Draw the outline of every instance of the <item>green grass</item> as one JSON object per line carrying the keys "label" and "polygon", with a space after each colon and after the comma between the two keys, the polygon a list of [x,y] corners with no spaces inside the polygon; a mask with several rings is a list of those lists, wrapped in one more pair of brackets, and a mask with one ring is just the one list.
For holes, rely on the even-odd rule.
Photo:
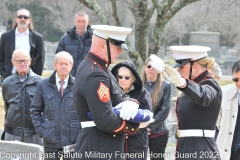
{"label": "green grass", "polygon": [[53,72],[53,70],[44,70],[42,74],[42,77],[46,78],[50,76]]}
{"label": "green grass", "polygon": [[220,79],[220,81],[218,82],[220,86],[225,86],[225,85],[233,83],[234,82],[230,79],[231,80],[225,79]]}

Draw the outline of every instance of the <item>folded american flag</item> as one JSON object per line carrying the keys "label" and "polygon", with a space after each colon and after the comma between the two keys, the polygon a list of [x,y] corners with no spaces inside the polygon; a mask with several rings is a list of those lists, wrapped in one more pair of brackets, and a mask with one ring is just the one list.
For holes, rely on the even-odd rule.
{"label": "folded american flag", "polygon": [[[137,123],[139,123],[148,122],[152,117],[153,112],[152,114],[152,112],[148,110],[138,109],[137,115],[132,119],[131,117],[128,121],[130,122]],[[112,109],[115,114],[120,115],[120,112],[121,108],[117,109],[114,107]],[[93,118],[90,112],[88,112],[88,116],[90,119],[94,119]]]}

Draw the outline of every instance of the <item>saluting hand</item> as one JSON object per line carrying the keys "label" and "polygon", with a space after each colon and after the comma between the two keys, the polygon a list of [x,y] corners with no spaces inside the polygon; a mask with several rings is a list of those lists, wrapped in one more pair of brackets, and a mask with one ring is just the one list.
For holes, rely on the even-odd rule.
{"label": "saluting hand", "polygon": [[178,87],[185,87],[186,83],[186,80],[180,76],[180,75],[177,71],[177,70],[166,64],[164,65],[164,69],[162,73],[165,78],[170,82],[177,86]]}
{"label": "saluting hand", "polygon": [[164,67],[164,63],[162,59],[157,56],[153,54],[149,57],[151,59],[150,63],[154,69],[155,69],[159,72],[162,73],[162,72],[164,68],[162,67]]}

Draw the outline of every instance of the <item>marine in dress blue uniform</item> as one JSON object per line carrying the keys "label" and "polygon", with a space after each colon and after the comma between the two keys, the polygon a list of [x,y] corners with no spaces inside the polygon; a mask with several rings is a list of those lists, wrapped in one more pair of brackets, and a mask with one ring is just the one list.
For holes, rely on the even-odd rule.
{"label": "marine in dress blue uniform", "polygon": [[175,157],[178,160],[192,159],[197,160],[203,159],[212,160],[219,160],[220,156],[214,139],[216,123],[220,108],[222,96],[221,89],[215,80],[209,76],[208,71],[214,64],[215,60],[212,58],[207,57],[207,52],[211,48],[199,46],[173,46],[169,49],[174,53],[173,57],[175,58],[176,64],[172,67],[179,67],[178,72],[168,65],[164,65],[160,66],[159,60],[154,56],[151,57],[156,68],[158,68],[169,81],[175,84],[182,93],[177,100],[176,111],[178,122],[178,133],[177,131],[178,138]]}
{"label": "marine in dress blue uniform", "polygon": [[[75,152],[77,152],[76,157],[71,159],[113,159],[120,160],[124,159],[124,139],[126,135],[133,134],[138,131],[139,123],[132,123],[125,120],[113,112],[112,108],[127,99],[129,97],[124,97],[124,93],[119,86],[118,83],[112,74],[108,69],[109,65],[114,62],[119,55],[115,53],[117,49],[121,55],[122,48],[127,48],[124,43],[127,36],[131,31],[131,29],[127,28],[103,25],[96,25],[91,27],[94,29],[92,46],[90,51],[79,67],[75,79],[74,88],[73,86],[74,102],[77,115],[82,126],[82,129],[78,137],[76,144]],[[88,113],[91,112],[93,120],[89,118]]]}

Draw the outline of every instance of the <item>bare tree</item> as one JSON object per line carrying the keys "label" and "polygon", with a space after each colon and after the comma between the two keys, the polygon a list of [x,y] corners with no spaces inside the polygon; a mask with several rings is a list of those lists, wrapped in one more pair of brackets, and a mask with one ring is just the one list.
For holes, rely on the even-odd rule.
{"label": "bare tree", "polygon": [[[60,0],[50,0],[52,1],[42,0],[46,7],[59,18],[55,18],[54,22],[65,31],[72,25],[72,17],[77,10],[73,11],[75,8],[85,6],[84,11],[87,7],[89,13],[94,14],[91,18],[96,18],[103,24],[108,24],[133,28],[133,34],[127,42],[129,49],[128,54],[138,68],[140,69],[147,55],[158,53],[160,46],[165,46],[165,49],[174,39],[179,39],[179,44],[182,44],[181,40],[191,31],[203,30],[203,26],[208,26],[208,31],[219,31],[226,42],[226,43],[231,44],[239,39],[239,16],[239,0],[228,0],[230,1],[222,0],[215,1],[209,0],[132,0],[72,0],[68,1]],[[70,19],[71,23],[66,21]]]}
{"label": "bare tree", "polygon": [[[124,0],[125,4],[130,11],[134,19],[134,23],[135,29],[134,27],[135,37],[135,50],[130,45],[128,54],[131,58],[137,67],[138,68],[142,65],[146,58],[146,52],[148,57],[151,54],[156,54],[160,47],[160,40],[165,26],[172,17],[181,9],[185,6],[199,0],[137,0],[139,1],[133,0]],[[87,7],[95,12],[103,24],[113,24],[109,22],[105,15],[105,12],[101,8],[99,4],[96,0],[77,0],[83,4]],[[108,0],[112,5],[111,9],[106,11],[112,13],[112,17],[114,17],[115,23],[117,25],[121,25],[118,9],[117,5],[124,2],[120,0]],[[155,19],[155,23],[153,25],[153,30],[150,39],[149,48],[147,42],[147,37],[150,25],[150,21],[153,15],[154,11],[156,11],[157,15]],[[128,46],[130,44],[128,41]]]}
{"label": "bare tree", "polygon": [[[233,44],[236,44],[240,32],[239,24],[240,26],[240,18],[239,20],[240,15],[239,10],[240,8],[239,1],[234,0],[230,1],[225,1],[221,0],[217,1],[204,0],[197,2],[187,6],[182,10],[175,15],[170,21],[170,23],[173,23],[175,27],[177,22],[178,23],[177,27],[176,27],[178,31],[174,33],[168,33],[168,35],[174,34],[177,37],[181,38],[181,32],[185,33],[184,35],[192,31],[203,31],[205,30],[213,32],[220,32],[221,36],[221,43],[227,46],[228,48],[233,46]],[[165,29],[170,27],[172,26],[166,25]],[[170,29],[173,30],[175,29]]]}
{"label": "bare tree", "polygon": [[50,0],[52,1],[46,0],[42,0],[41,2],[43,7],[47,8],[50,11],[54,18],[53,20],[54,22],[53,24],[58,28],[65,32],[71,27],[73,26],[73,22],[75,13],[82,9],[83,6],[79,5],[79,3],[75,0]]}
{"label": "bare tree", "polygon": [[8,11],[7,13],[6,5],[5,4],[7,0],[5,0],[1,3],[0,4],[1,15],[0,19],[1,25],[6,26],[7,25],[7,21],[10,16]]}
{"label": "bare tree", "polygon": [[7,26],[8,25],[8,21],[11,19],[12,21],[15,15],[15,12],[10,12],[9,9],[10,6],[13,6],[19,9],[21,8],[20,5],[21,4],[28,4],[32,2],[34,0],[27,0],[29,1],[23,0],[10,0],[12,1],[6,0],[2,0],[0,4],[1,15],[0,20],[0,24],[4,26]]}

